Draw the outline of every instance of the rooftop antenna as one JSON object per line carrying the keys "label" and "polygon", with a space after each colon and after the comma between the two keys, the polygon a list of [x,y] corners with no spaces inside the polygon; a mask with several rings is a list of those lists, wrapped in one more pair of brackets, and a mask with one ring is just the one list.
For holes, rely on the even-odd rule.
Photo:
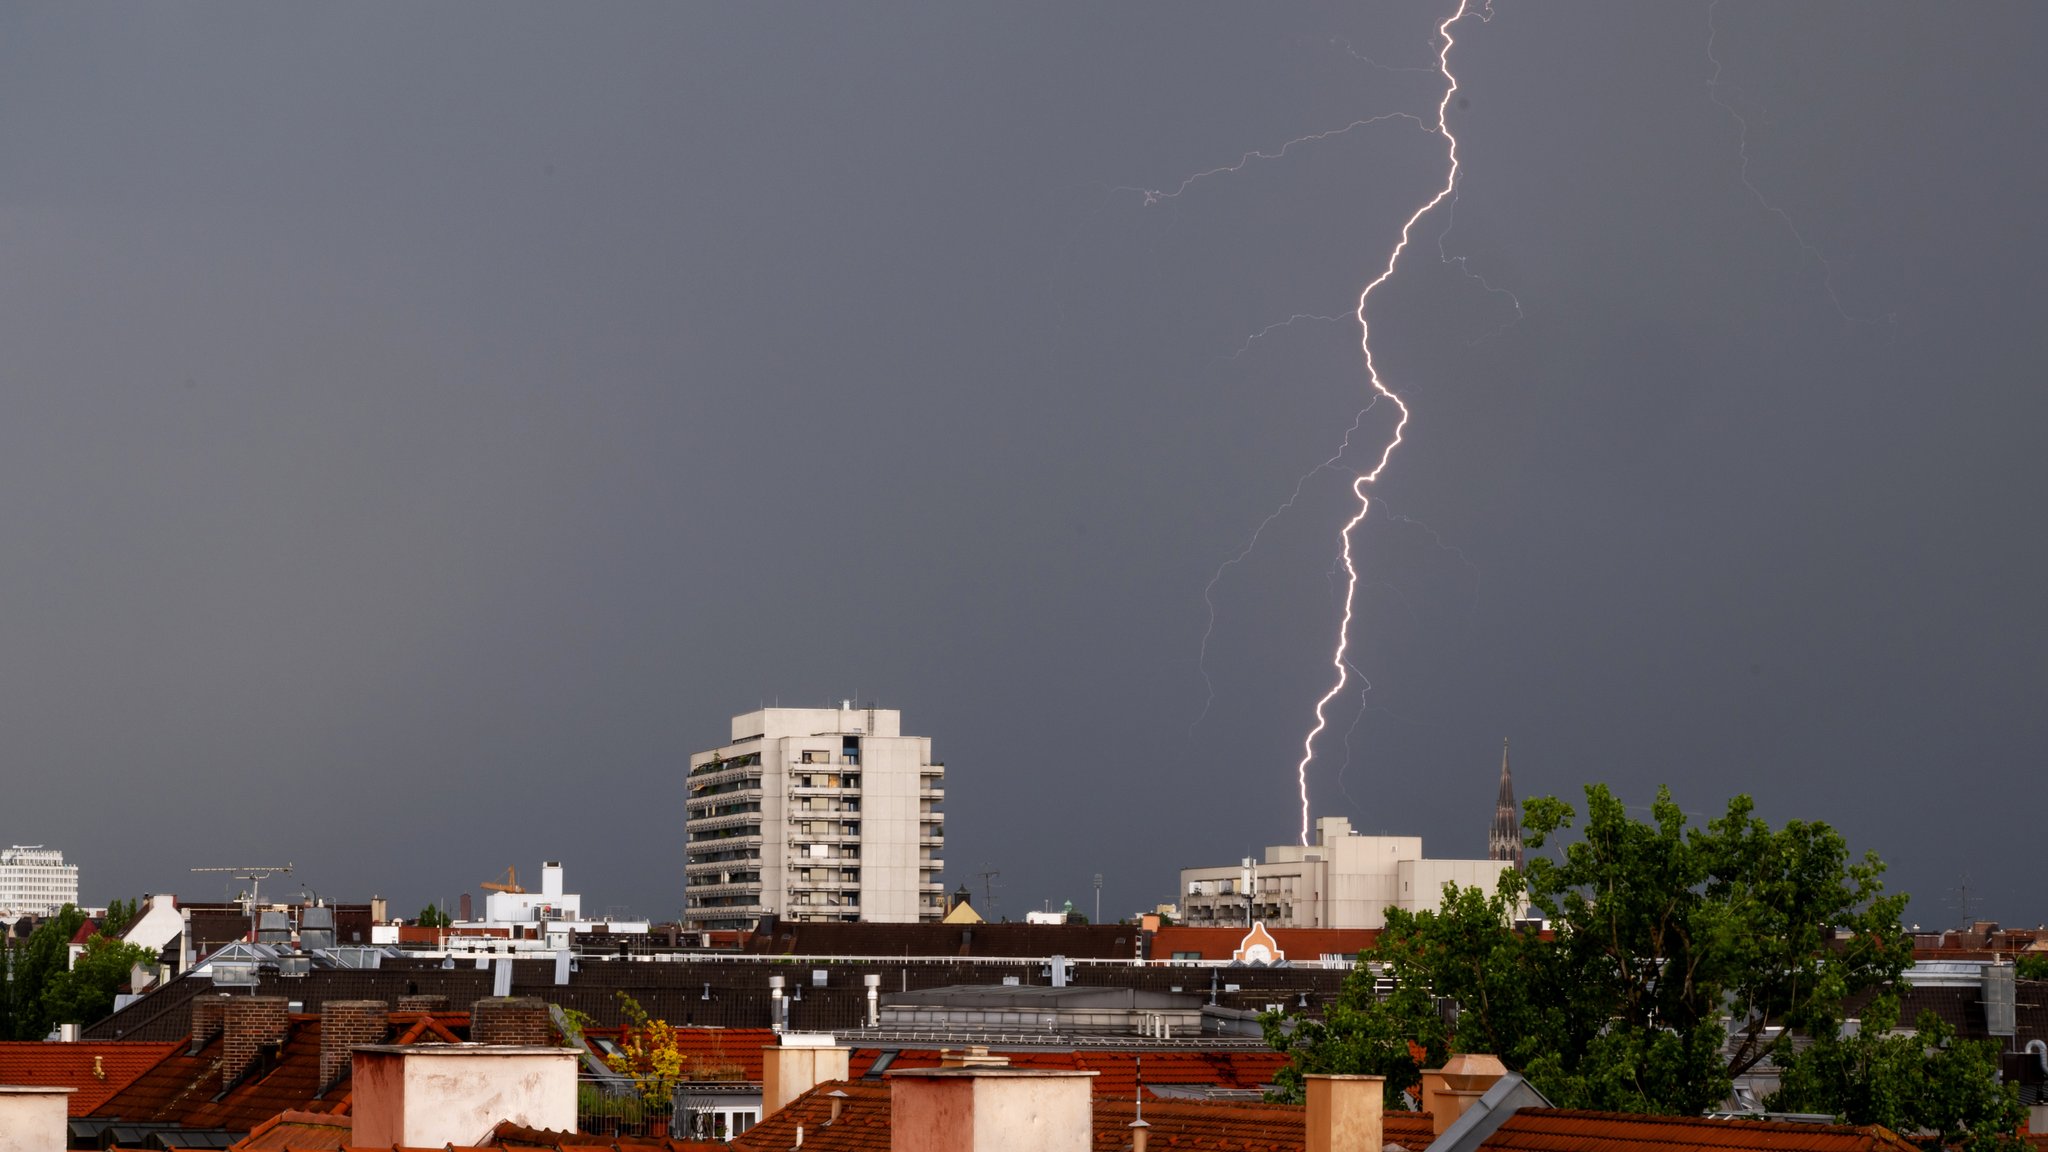
{"label": "rooftop antenna", "polygon": [[1000,875],[999,870],[985,870],[975,874],[984,884],[986,904],[985,918],[993,922],[994,918],[993,879]]}
{"label": "rooftop antenna", "polygon": [[284,865],[212,867],[196,867],[189,870],[195,873],[233,873],[232,879],[249,881],[251,887],[242,894],[241,900],[251,921],[249,940],[252,946],[256,943],[258,934],[256,917],[260,899],[260,883],[273,876],[292,873],[293,866],[290,862]]}

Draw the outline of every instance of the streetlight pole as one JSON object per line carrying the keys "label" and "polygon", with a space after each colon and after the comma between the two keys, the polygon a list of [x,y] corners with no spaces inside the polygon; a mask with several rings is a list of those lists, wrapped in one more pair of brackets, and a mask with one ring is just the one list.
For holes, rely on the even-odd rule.
{"label": "streetlight pole", "polygon": [[1102,873],[1094,873],[1093,878],[1095,901],[1095,913],[1093,923],[1100,924],[1101,920],[1100,902],[1103,877]]}

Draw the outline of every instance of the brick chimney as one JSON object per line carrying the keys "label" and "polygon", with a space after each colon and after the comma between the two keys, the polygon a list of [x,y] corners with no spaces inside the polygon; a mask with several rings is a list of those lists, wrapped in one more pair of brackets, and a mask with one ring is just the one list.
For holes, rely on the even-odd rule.
{"label": "brick chimney", "polygon": [[888,1074],[891,1091],[891,1152],[1088,1152],[1094,1145],[1092,1098],[1094,1072],[981,1066],[905,1070]]}
{"label": "brick chimney", "polygon": [[190,1000],[191,1024],[191,1041],[190,1050],[195,1053],[221,1033],[227,999],[225,995],[213,993],[203,993]]}
{"label": "brick chimney", "polygon": [[397,999],[395,1011],[405,1013],[444,1013],[449,1011],[450,1002],[448,996],[440,994],[405,994]]}
{"label": "brick chimney", "polygon": [[763,1046],[763,1117],[777,1111],[799,1096],[821,1083],[849,1078],[850,1048],[835,1046],[833,1034],[782,1033],[780,1044]]}
{"label": "brick chimney", "polygon": [[289,1030],[289,1002],[285,997],[263,996],[242,996],[226,998],[223,1031],[223,1079],[232,1080],[246,1072],[264,1045],[282,1045]]}
{"label": "brick chimney", "polygon": [[477,1044],[502,1045],[547,1046],[553,1042],[553,1029],[546,1003],[538,998],[526,997],[493,997],[476,1001],[471,1010],[470,1039]]}
{"label": "brick chimney", "polygon": [[77,1090],[69,1087],[28,1086],[0,1085],[0,1152],[61,1152],[68,1147],[68,1098]]}
{"label": "brick chimney", "polygon": [[386,1037],[388,1018],[385,1002],[376,1000],[328,1001],[321,1007],[320,1068],[317,1089],[323,1092],[340,1081],[350,1070],[352,1049],[357,1046],[382,1044]]}
{"label": "brick chimney", "polygon": [[1384,1076],[1310,1074],[1306,1078],[1305,1152],[1336,1152],[1362,1149],[1374,1150],[1383,1148],[1383,1104]]}
{"label": "brick chimney", "polygon": [[1424,1070],[1422,1074],[1422,1094],[1424,1110],[1431,1115],[1434,1132],[1440,1136],[1475,1102],[1506,1074],[1506,1068],[1496,1056],[1479,1054],[1461,1054],[1453,1057],[1440,1069]]}

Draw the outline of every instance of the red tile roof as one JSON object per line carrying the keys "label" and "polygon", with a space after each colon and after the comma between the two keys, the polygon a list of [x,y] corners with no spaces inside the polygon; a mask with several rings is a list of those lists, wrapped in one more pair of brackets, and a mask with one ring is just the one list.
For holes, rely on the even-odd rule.
{"label": "red tile roof", "polygon": [[1523,1109],[1510,1116],[1481,1146],[1489,1152],[1630,1152],[1644,1148],[1756,1150],[1760,1152],[1918,1152],[1917,1146],[1880,1127],[1863,1128],[1813,1124],[1640,1115],[1546,1109]]}
{"label": "red tile roof", "polygon": [[[287,1038],[271,1065],[235,1083],[224,1095],[223,1038],[217,1035],[195,1055],[182,1044],[92,1111],[92,1115],[129,1121],[250,1131],[283,1112],[334,1113],[345,1107],[349,1098],[346,1081],[321,1096],[319,1064],[321,1025],[318,1015],[293,1015]],[[467,1014],[391,1013],[394,1043],[456,1042],[467,1037]],[[226,1079],[232,1083],[235,1072],[225,1071]]]}
{"label": "red tile roof", "polygon": [[49,1087],[70,1087],[78,1090],[69,1097],[69,1116],[87,1115],[179,1047],[175,1043],[119,1041],[62,1043],[43,1041],[0,1042],[0,1083]]}
{"label": "red tile roof", "polygon": [[281,1152],[288,1149],[294,1152],[324,1152],[345,1147],[352,1135],[352,1118],[348,1116],[288,1110],[257,1126],[247,1137],[233,1145],[231,1152]]}
{"label": "red tile roof", "polygon": [[[890,1086],[883,1080],[823,1083],[735,1139],[730,1146],[740,1152],[781,1152],[794,1146],[796,1127],[803,1126],[805,1152],[885,1152],[890,1146]],[[1244,1152],[1299,1152],[1304,1146],[1304,1107],[1262,1103],[1148,1100],[1144,1107],[1150,1148],[1163,1150],[1228,1149]],[[1097,1152],[1116,1152],[1129,1146],[1134,1104],[1097,1097],[1094,1106],[1093,1145]],[[1435,1138],[1430,1119],[1425,1113],[1390,1113],[1385,1120],[1386,1140],[1419,1150]],[[846,1092],[838,1121],[830,1121],[832,1091]]]}

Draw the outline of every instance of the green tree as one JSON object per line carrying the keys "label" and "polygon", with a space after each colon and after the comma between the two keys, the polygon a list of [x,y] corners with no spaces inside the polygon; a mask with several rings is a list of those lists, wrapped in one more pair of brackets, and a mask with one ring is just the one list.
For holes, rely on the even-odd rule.
{"label": "green tree", "polygon": [[66,904],[57,914],[42,921],[26,940],[15,947],[8,973],[7,992],[10,1008],[11,1038],[19,1040],[40,1040],[47,1036],[53,1024],[42,1003],[42,994],[49,981],[68,968],[68,944],[87,918],[74,906]]}
{"label": "green tree", "polygon": [[139,899],[117,900],[111,901],[105,914],[100,920],[99,931],[113,937],[119,937],[140,916],[141,904]]}
{"label": "green tree", "polygon": [[46,981],[39,998],[43,1017],[51,1024],[68,1023],[92,1024],[111,1014],[117,994],[129,985],[132,970],[136,964],[153,965],[158,958],[148,949],[126,943],[104,933],[95,933],[87,942],[82,953],[69,969],[53,973]]}
{"label": "green tree", "polygon": [[1984,1152],[2025,1147],[2014,1135],[2025,1115],[2015,1086],[1998,1083],[1999,1048],[1996,1042],[1959,1039],[1954,1028],[1929,1011],[1921,1015],[1912,1031],[1897,1030],[1899,1007],[1895,996],[1883,995],[1866,1009],[1857,1032],[1816,1034],[1809,1046],[1795,1047],[1788,1038],[1780,1038],[1774,1057],[1781,1069],[1781,1088],[1765,1102],[1774,1110],[1828,1113],[1854,1124],[1880,1124],[1909,1136],[1926,1131],[1939,1147]]}
{"label": "green tree", "polygon": [[454,923],[453,918],[436,904],[429,904],[423,908],[416,919],[416,925],[420,927],[435,928],[449,927]]}
{"label": "green tree", "polygon": [[[1755,817],[1748,797],[1735,797],[1725,815],[1698,829],[1661,789],[1648,822],[1634,821],[1607,788],[1588,786],[1585,830],[1554,859],[1536,857],[1522,876],[1510,871],[1494,894],[1448,886],[1440,911],[1389,914],[1386,928],[1322,1021],[1269,1021],[1268,1039],[1295,1057],[1278,1083],[1287,1096],[1307,1071],[1386,1074],[1391,1095],[1454,1051],[1492,1052],[1562,1106],[1691,1115],[1719,1104],[1737,1076],[1771,1053],[1769,1026],[1832,1031],[1847,996],[1892,982],[1910,961],[1910,946],[1897,923],[1905,898],[1883,894],[1877,858],[1851,862],[1842,838],[1825,824],[1794,822],[1776,831]],[[1563,801],[1541,797],[1525,805],[1525,836],[1538,851],[1572,825],[1577,813]],[[1552,922],[1550,938],[1514,926],[1523,898]],[[1391,977],[1392,992],[1375,992],[1380,977]]]}
{"label": "green tree", "polygon": [[2016,957],[2016,977],[2021,980],[2038,981],[2048,981],[2048,952],[2027,952]]}

